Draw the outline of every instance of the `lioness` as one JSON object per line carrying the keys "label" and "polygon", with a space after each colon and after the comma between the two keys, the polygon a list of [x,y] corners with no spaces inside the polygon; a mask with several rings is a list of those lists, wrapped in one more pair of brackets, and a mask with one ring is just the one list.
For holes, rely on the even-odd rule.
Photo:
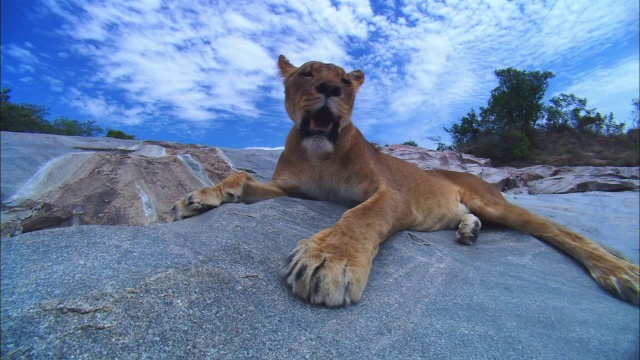
{"label": "lioness", "polygon": [[308,62],[297,68],[281,54],[278,63],[285,90],[285,105],[288,115],[294,122],[270,183],[260,183],[244,172],[235,173],[217,185],[189,193],[172,207],[175,220],[191,217],[227,202],[249,203],[282,196],[332,201],[352,206],[334,227],[323,230],[310,238],[299,241],[287,261],[285,280],[296,295],[312,303],[333,306],[347,305],[360,300],[367,282],[373,260],[381,243],[392,234],[403,229],[426,231],[457,228],[457,241],[463,244],[473,244],[477,237],[483,220],[499,223],[540,238],[572,256],[586,267],[597,282],[617,297],[635,304],[639,302],[639,267],[615,256],[596,243],[556,223],[507,202],[496,188],[471,174],[441,170],[423,171],[416,166],[377,151],[350,121],[357,91],[364,82],[364,73],[358,69],[347,74],[340,66],[318,62]]}

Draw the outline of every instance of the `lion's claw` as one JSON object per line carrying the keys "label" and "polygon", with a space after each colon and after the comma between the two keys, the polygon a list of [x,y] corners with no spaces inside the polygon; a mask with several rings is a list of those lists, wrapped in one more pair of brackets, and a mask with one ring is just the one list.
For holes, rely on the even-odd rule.
{"label": "lion's claw", "polygon": [[621,299],[636,305],[640,305],[640,280],[638,275],[639,271],[638,266],[617,258],[615,258],[615,261],[604,266],[595,267],[591,272],[592,277],[604,288]]}
{"label": "lion's claw", "polygon": [[284,278],[290,289],[299,297],[314,304],[323,304],[331,307],[348,305],[360,300],[365,287],[370,269],[370,261],[358,261],[357,257],[353,258],[346,254],[342,254],[328,244],[311,239],[300,241],[297,246],[289,257]]}

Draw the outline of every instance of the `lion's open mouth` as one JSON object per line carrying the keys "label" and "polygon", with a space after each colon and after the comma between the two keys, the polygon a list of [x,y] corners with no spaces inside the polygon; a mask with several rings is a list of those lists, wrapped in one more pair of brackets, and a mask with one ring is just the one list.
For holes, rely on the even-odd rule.
{"label": "lion's open mouth", "polygon": [[327,137],[330,141],[336,143],[341,117],[334,114],[326,105],[313,112],[308,114],[303,117],[301,125],[301,134],[303,138],[320,135]]}
{"label": "lion's open mouth", "polygon": [[311,118],[310,126],[312,130],[319,130],[327,132],[329,131],[331,126],[333,126],[337,119],[336,118],[333,113],[327,106],[323,106],[314,113]]}

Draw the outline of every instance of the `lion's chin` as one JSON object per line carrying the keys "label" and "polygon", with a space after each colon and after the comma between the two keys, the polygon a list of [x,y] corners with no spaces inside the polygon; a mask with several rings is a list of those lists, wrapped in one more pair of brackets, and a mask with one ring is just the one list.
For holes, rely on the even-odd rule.
{"label": "lion's chin", "polygon": [[308,156],[313,159],[318,160],[325,160],[329,158],[334,150],[334,146],[332,142],[324,135],[316,135],[304,138],[302,142],[302,146],[305,150]]}

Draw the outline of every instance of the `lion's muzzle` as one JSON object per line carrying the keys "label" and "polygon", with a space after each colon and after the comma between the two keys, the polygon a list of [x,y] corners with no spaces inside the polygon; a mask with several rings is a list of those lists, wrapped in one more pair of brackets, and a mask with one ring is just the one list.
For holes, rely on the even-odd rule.
{"label": "lion's muzzle", "polygon": [[325,137],[333,143],[337,140],[341,117],[334,114],[329,107],[325,105],[314,112],[305,115],[302,120],[300,129],[302,138],[307,138],[320,135]]}

